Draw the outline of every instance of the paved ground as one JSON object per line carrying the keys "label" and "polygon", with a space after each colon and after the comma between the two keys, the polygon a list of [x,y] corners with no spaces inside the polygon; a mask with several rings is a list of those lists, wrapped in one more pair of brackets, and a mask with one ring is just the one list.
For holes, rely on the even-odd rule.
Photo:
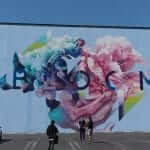
{"label": "paved ground", "polygon": [[[55,150],[150,150],[150,133],[102,133],[100,134],[95,134],[94,136],[94,140],[92,144],[84,143],[80,143],[78,136],[78,134],[61,134],[59,144],[55,146]],[[4,135],[3,140],[0,144],[0,150],[47,150],[48,148],[48,143],[47,138],[45,135],[39,134],[35,134],[37,135]]]}

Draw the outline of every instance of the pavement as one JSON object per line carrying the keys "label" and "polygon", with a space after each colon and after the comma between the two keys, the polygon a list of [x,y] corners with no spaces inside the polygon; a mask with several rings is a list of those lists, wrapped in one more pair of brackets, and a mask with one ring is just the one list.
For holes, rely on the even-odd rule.
{"label": "pavement", "polygon": [[[92,143],[90,145],[88,142],[82,143],[79,140],[79,134],[60,134],[59,139],[59,144],[55,145],[55,150],[150,150],[150,133],[134,132],[128,132],[130,133],[122,132],[115,133],[111,132],[113,133],[98,133],[94,134],[94,138]],[[22,134],[8,134],[10,135],[5,135],[3,136],[3,140],[0,144],[0,150],[48,150],[48,141],[46,135],[42,134],[36,134],[32,135],[28,134],[20,135]]]}

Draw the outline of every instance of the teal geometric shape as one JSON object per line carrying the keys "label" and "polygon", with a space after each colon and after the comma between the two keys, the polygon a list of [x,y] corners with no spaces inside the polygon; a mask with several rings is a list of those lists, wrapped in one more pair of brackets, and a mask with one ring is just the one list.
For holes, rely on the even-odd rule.
{"label": "teal geometric shape", "polygon": [[48,112],[48,116],[50,120],[54,120],[56,123],[60,122],[64,120],[64,113],[61,107],[58,107],[56,108],[51,111],[51,110]]}

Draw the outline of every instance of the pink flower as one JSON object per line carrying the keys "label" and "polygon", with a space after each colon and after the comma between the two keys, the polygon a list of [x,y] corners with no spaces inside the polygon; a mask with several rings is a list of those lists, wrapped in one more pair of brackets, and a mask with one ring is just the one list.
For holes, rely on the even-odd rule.
{"label": "pink flower", "polygon": [[120,37],[114,38],[116,37],[105,37],[105,38],[97,40],[96,47],[96,52],[92,52],[87,48],[84,47],[80,65],[80,69],[86,71],[90,76],[89,94],[89,98],[84,98],[86,99],[80,97],[80,100],[75,104],[73,103],[71,97],[68,101],[65,97],[61,97],[62,101],[61,105],[68,114],[71,120],[75,122],[82,117],[87,118],[88,116],[92,116],[95,125],[98,125],[104,122],[110,117],[113,105],[117,99],[117,95],[116,91],[112,91],[108,89],[105,79],[107,74],[111,71],[115,71],[117,72],[108,78],[117,86],[117,88],[123,89],[124,93],[124,101],[129,96],[135,93],[139,87],[139,78],[138,73],[132,72],[131,70],[137,62],[142,64],[143,60],[139,54],[134,50],[132,46],[125,38]]}

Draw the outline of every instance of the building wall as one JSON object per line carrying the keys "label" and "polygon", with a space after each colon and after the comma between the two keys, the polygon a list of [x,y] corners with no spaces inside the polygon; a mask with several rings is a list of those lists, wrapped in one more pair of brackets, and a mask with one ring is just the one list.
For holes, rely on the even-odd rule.
{"label": "building wall", "polygon": [[[61,132],[71,132],[77,130],[78,126],[78,121],[83,118],[87,121],[90,115],[93,119],[96,131],[150,131],[149,122],[147,116],[149,113],[149,85],[144,83],[144,90],[140,89],[139,71],[142,71],[148,78],[149,68],[149,59],[150,55],[149,50],[150,46],[149,41],[150,34],[149,30],[135,29],[95,28],[79,27],[26,26],[9,25],[1,25],[0,28],[0,78],[0,124],[6,133],[20,133],[24,132],[31,133],[44,132],[51,119],[55,120]],[[48,61],[52,63],[52,59],[57,58],[57,53],[66,49],[68,49],[68,54],[71,55],[71,59],[64,58],[67,65],[67,71],[68,75],[75,68],[84,71],[91,80],[86,88],[80,89],[74,86],[75,82],[74,80],[71,85],[67,82],[69,77],[61,85],[61,80],[55,82],[49,74],[46,74],[54,90],[44,90],[47,86],[48,81],[44,82],[42,77],[39,78],[38,74],[43,66],[47,67],[46,64]],[[33,83],[34,87],[34,90],[24,93],[22,89],[14,89],[13,79],[15,81],[14,72],[15,68],[13,64],[14,54],[16,53],[27,74],[27,81],[23,82],[19,81],[15,84],[25,88],[28,83]],[[113,90],[109,89],[106,83],[106,76],[112,71],[116,72],[109,77],[110,83],[117,89]],[[56,99],[59,104],[58,106],[53,108],[45,103],[47,98],[51,103],[52,99]],[[77,39],[81,39],[85,41],[85,46],[80,46],[80,52],[77,52],[79,49],[75,42]],[[79,81],[78,85],[80,86],[84,84],[87,80],[80,76],[76,79]],[[16,69],[17,75],[22,76],[21,71]],[[35,79],[34,81],[30,78],[32,74]],[[57,86],[61,87],[61,91],[57,89]],[[37,80],[43,81],[40,85]],[[80,61],[81,61],[79,65],[75,65]],[[55,70],[51,69],[54,74]],[[120,105],[123,107],[119,110]],[[28,67],[31,67],[30,72]],[[5,74],[7,74],[5,81]]]}

